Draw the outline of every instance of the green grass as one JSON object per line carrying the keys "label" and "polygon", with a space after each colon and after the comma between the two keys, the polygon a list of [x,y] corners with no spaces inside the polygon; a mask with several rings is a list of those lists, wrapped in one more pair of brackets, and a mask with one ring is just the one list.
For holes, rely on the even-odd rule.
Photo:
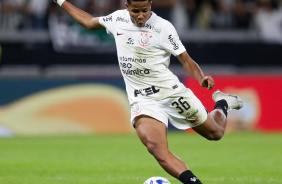
{"label": "green grass", "polygon": [[[52,137],[27,137],[5,138],[0,138],[0,184],[89,184],[93,183],[102,184],[141,184],[148,178],[152,176],[162,176],[168,178],[172,184],[180,184],[180,182],[165,173],[141,143],[136,135],[104,135],[82,136]],[[191,170],[201,179],[204,184],[282,184],[282,134],[242,133],[225,135],[223,139],[217,142],[208,141],[196,134],[176,133],[169,133],[168,138],[171,151],[172,151],[188,164]]]}

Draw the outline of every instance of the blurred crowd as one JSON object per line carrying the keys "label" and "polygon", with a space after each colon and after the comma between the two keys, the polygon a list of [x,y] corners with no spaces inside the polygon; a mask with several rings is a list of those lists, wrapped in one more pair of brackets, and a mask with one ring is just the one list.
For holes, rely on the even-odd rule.
{"label": "blurred crowd", "polygon": [[0,0],[0,30],[11,30],[34,29],[43,29],[47,27],[46,23],[50,1],[46,0]]}
{"label": "blurred crowd", "polygon": [[[155,13],[164,18],[171,21],[175,25],[177,29],[192,30],[247,30],[254,29],[258,31],[265,40],[275,41],[279,40],[282,44],[282,0],[153,0],[153,5],[152,9]],[[48,20],[51,15],[61,16],[65,16],[65,19],[71,19],[51,0],[0,0],[0,31],[7,30],[40,29],[48,29]],[[99,16],[106,15],[116,10],[125,8],[124,4],[127,0],[69,0],[69,2],[91,14],[94,16]]]}

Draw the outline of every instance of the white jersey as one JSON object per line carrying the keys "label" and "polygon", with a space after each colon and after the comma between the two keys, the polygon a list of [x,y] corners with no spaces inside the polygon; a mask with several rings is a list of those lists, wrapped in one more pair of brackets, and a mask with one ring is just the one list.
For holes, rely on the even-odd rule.
{"label": "white jersey", "polygon": [[168,21],[163,19],[152,12],[152,14],[148,21],[146,22],[144,27],[138,27],[132,22],[128,10],[118,10],[107,16],[98,18],[100,23],[106,28],[108,33],[112,33],[115,38],[120,69],[124,78],[127,92],[130,104],[140,101],[144,101],[153,99],[160,100],[172,95],[184,89],[185,87],[173,73],[168,69],[170,62],[171,53],[176,56],[186,51],[183,45],[179,39],[178,35],[173,25]]}

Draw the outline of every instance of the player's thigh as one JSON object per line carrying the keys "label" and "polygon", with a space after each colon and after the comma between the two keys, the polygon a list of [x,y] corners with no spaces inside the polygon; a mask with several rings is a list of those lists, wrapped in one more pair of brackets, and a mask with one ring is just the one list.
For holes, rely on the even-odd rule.
{"label": "player's thigh", "polygon": [[144,145],[148,147],[148,146],[155,147],[159,146],[160,147],[167,148],[167,128],[165,124],[149,116],[143,115],[141,115],[135,118],[135,125],[136,131],[141,141]]}
{"label": "player's thigh", "polygon": [[[153,118],[153,119],[163,123],[167,128],[168,124],[168,116],[164,111],[159,104],[159,102],[154,100],[150,100],[152,101],[145,101],[135,102],[135,103],[131,105],[131,123],[135,128],[136,119],[140,119],[140,117],[149,117]],[[145,119],[146,121],[146,118]]]}
{"label": "player's thigh", "polygon": [[172,125],[177,128],[183,130],[201,125],[207,118],[207,112],[205,108],[201,102],[194,94],[190,89],[186,89],[168,98],[162,100],[162,108],[168,115],[169,120]]}

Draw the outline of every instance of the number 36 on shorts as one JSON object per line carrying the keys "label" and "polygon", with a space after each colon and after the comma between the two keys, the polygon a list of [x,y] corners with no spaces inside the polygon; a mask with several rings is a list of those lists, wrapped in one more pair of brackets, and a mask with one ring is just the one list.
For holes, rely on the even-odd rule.
{"label": "number 36 on shorts", "polygon": [[178,108],[178,113],[181,114],[185,111],[188,111],[191,107],[188,103],[188,102],[184,100],[184,97],[180,97],[180,98],[177,99],[179,100],[172,102],[172,103],[171,105],[175,107],[177,110]]}
{"label": "number 36 on shorts", "polygon": [[193,123],[198,120],[198,118],[201,113],[199,115],[199,106],[194,103],[192,99],[184,97],[180,97],[175,99],[174,100],[171,104],[172,108],[173,106],[177,112],[182,118],[183,119],[190,121],[192,123]]}

